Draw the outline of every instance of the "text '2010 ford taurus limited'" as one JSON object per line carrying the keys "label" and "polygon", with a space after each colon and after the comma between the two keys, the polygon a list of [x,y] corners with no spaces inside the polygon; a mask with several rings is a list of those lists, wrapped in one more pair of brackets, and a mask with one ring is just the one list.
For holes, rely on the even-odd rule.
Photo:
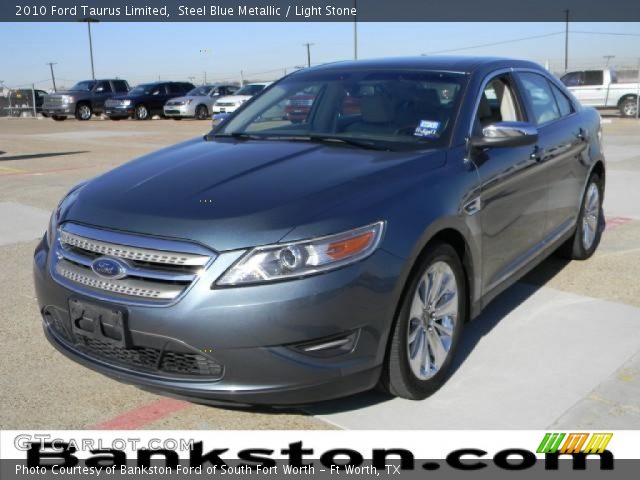
{"label": "text '2010 ford taurus limited'", "polygon": [[[55,347],[75,361],[121,381],[176,396],[214,403],[269,404],[301,404],[350,394],[379,386],[395,396],[421,400],[439,388],[447,378],[464,326],[496,296],[555,250],[574,260],[590,258],[600,241],[605,173],[599,114],[579,104],[558,80],[534,63],[514,60],[440,57],[338,63],[299,71],[270,86],[207,135],[137,159],[72,189],[54,211],[48,231],[35,252],[35,283],[47,337]],[[292,123],[283,113],[290,97],[309,96],[307,116]]]}

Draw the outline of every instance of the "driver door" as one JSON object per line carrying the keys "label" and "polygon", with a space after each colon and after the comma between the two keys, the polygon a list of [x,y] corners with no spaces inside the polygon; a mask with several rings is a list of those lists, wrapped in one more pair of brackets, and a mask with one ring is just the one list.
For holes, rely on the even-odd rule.
{"label": "driver door", "polygon": [[[531,145],[512,147],[493,147],[473,150],[470,155],[479,173],[481,186],[480,211],[482,229],[483,283],[483,293],[490,292],[507,280],[528,262],[543,242],[548,205],[548,181],[538,155],[538,147]],[[500,74],[490,79],[481,91],[472,131],[474,136],[482,135],[482,129],[488,125],[504,121],[527,121],[524,103],[511,74]]]}

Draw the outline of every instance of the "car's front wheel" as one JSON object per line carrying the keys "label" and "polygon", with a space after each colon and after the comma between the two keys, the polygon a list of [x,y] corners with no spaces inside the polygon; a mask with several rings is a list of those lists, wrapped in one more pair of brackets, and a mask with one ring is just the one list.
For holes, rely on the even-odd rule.
{"label": "car's front wheel", "polygon": [[90,105],[86,103],[81,103],[76,107],[75,118],[81,121],[86,121],[92,118],[93,112]]}
{"label": "car's front wheel", "polygon": [[195,117],[199,120],[205,120],[209,118],[208,108],[204,105],[199,105],[196,110]]}
{"label": "car's front wheel", "polygon": [[381,385],[388,393],[401,397],[414,400],[424,399],[439,389],[445,381],[449,373],[466,316],[466,284],[462,265],[455,250],[448,244],[437,244],[422,258],[410,281],[393,330],[384,371],[381,378]]}
{"label": "car's front wheel", "polygon": [[136,106],[135,111],[135,116],[136,120],[146,120],[150,118],[149,116],[149,112],[147,108],[144,104],[140,104]]}

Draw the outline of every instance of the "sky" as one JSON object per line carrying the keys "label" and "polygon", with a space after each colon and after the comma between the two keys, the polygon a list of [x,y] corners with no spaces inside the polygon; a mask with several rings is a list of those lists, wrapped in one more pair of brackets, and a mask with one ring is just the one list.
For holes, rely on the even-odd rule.
{"label": "sky", "polygon": [[[201,84],[206,72],[207,80],[239,81],[241,69],[246,80],[272,80],[295,67],[306,65],[307,57],[305,43],[310,41],[312,65],[353,58],[353,23],[105,23],[92,24],[95,72],[97,78],[117,77],[127,79],[131,85],[153,80],[189,80]],[[359,58],[368,58],[430,54],[454,50],[450,54],[507,56],[533,60],[561,70],[564,64],[564,23],[358,23]],[[36,88],[49,89],[51,84],[48,62],[54,62],[57,85],[71,86],[75,81],[91,78],[87,25],[79,23],[0,23],[0,80],[7,86],[25,86],[35,82]],[[569,68],[605,66],[604,55],[616,55],[611,64],[637,65],[640,60],[640,23],[572,23],[570,29],[569,58]],[[578,32],[599,32],[608,34],[587,34]]]}

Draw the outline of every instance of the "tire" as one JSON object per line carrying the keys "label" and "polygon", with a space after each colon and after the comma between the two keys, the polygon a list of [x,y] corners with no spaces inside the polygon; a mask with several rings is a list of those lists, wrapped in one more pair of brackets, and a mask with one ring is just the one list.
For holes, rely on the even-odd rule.
{"label": "tire", "polygon": [[602,210],[602,202],[603,194],[601,181],[599,176],[595,173],[590,176],[582,198],[578,219],[574,235],[561,246],[557,253],[562,257],[574,260],[585,260],[591,257],[596,250],[600,242],[604,223],[604,216]]}
{"label": "tire", "polygon": [[637,108],[637,102],[636,98],[628,97],[620,103],[619,108],[620,113],[623,117],[632,118],[636,118]]}
{"label": "tire", "polygon": [[140,104],[135,107],[134,118],[137,120],[147,120],[151,118],[150,112],[144,104]]}
{"label": "tire", "polygon": [[67,117],[65,116],[52,115],[54,116],[50,117],[55,121],[62,121],[66,120]]}
{"label": "tire", "polygon": [[[436,392],[444,383],[449,375],[463,326],[466,321],[467,304],[466,280],[461,262],[455,250],[449,244],[439,243],[431,247],[419,262],[409,281],[391,336],[385,364],[380,383],[381,388],[392,395],[413,400],[421,400]],[[439,294],[432,294],[434,285],[439,285]],[[430,307],[429,303],[440,303],[440,308]],[[439,278],[446,283],[439,283]],[[430,363],[427,367],[425,359]],[[439,309],[442,316],[438,316]]]}
{"label": "tire", "polygon": [[207,120],[209,117],[208,109],[207,109],[206,105],[198,105],[195,112],[195,118],[199,120]]}
{"label": "tire", "polygon": [[182,120],[182,117],[171,117],[175,120]]}
{"label": "tire", "polygon": [[87,121],[91,119],[93,112],[90,105],[86,103],[81,103],[77,105],[75,113],[75,118],[80,121]]}

